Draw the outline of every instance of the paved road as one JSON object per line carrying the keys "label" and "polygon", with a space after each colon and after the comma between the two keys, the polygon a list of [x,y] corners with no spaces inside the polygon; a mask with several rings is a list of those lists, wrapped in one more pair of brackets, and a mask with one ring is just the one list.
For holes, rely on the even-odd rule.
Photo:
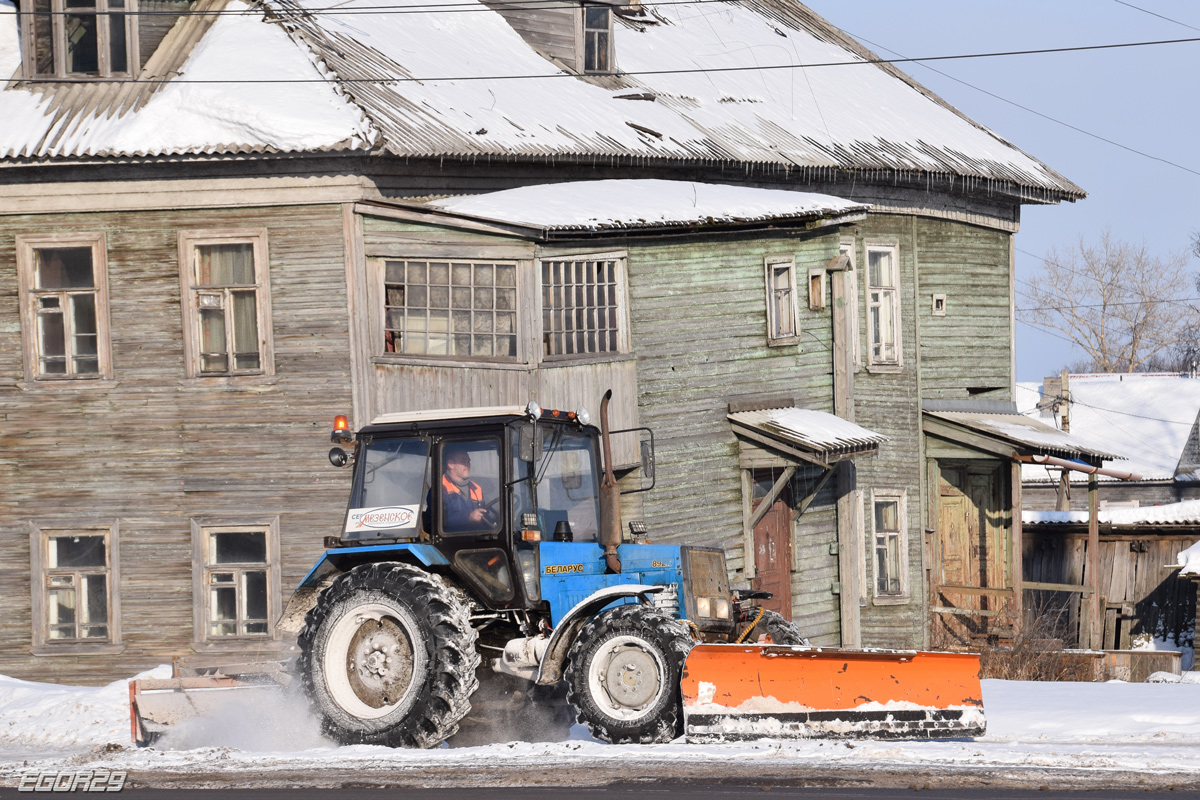
{"label": "paved road", "polygon": [[[536,788],[520,787],[489,789],[352,788],[334,789],[199,790],[127,789],[119,795],[130,800],[297,800],[477,800],[784,800],[891,800],[896,797],[908,800],[1127,800],[1131,798],[1169,797],[1173,800],[1200,798],[1200,792],[1175,791],[1161,792],[1040,790],[1015,790],[978,787],[951,789],[874,788],[803,788],[763,784],[755,786],[702,785],[681,783],[670,785],[623,785],[588,788]],[[0,798],[28,798],[45,795],[19,794],[10,789],[0,789]]]}

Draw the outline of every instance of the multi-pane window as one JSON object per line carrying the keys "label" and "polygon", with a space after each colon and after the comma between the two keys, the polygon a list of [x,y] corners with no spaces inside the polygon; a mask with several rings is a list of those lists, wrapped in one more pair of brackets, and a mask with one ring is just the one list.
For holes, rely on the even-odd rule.
{"label": "multi-pane window", "polygon": [[94,379],[108,376],[110,369],[106,301],[107,297],[103,237],[90,235],[18,236],[26,343],[26,357],[29,374],[36,379]]}
{"label": "multi-pane window", "polygon": [[207,635],[209,639],[224,637],[263,636],[270,633],[270,563],[268,555],[269,528],[245,529],[208,529],[204,531],[206,560],[204,572]]}
{"label": "multi-pane window", "polygon": [[611,72],[611,10],[608,6],[596,5],[585,5],[583,9],[584,72]]}
{"label": "multi-pane window", "polygon": [[868,328],[868,347],[869,363],[898,365],[900,361],[899,338],[899,309],[896,247],[867,247],[868,298],[867,308]]}
{"label": "multi-pane window", "polygon": [[32,77],[102,77],[125,76],[136,72],[137,11],[136,0],[33,0],[31,11],[23,15],[24,38],[34,45],[28,49],[25,65],[26,74]]}
{"label": "multi-pane window", "polygon": [[614,258],[602,259],[548,260],[541,263],[543,355],[548,357],[613,353],[623,350],[621,313],[623,259]]}
{"label": "multi-pane window", "polygon": [[512,360],[517,357],[517,297],[516,264],[512,262],[482,262],[387,260],[384,264],[384,353]]}
{"label": "multi-pane window", "polygon": [[902,493],[877,491],[872,494],[873,515],[875,597],[904,597],[907,591],[907,583],[905,574],[906,556],[906,533],[904,497]]}
{"label": "multi-pane window", "polygon": [[768,338],[769,342],[790,341],[797,336],[797,298],[794,260],[788,259],[767,259],[766,263]]}
{"label": "multi-pane window", "polygon": [[44,535],[42,564],[44,621],[43,634],[45,642],[111,642],[111,627],[109,531],[83,531],[45,531]]}
{"label": "multi-pane window", "polygon": [[201,232],[180,232],[185,288],[185,324],[189,347],[188,376],[224,376],[264,374],[272,371],[269,336],[270,329],[265,232],[216,234]]}
{"label": "multi-pane window", "polygon": [[848,258],[849,262],[844,273],[845,289],[846,314],[849,326],[849,340],[852,344],[852,351],[853,365],[856,371],[861,363],[860,352],[861,348],[860,337],[858,274],[855,263],[854,239],[848,238],[840,243],[839,254]]}

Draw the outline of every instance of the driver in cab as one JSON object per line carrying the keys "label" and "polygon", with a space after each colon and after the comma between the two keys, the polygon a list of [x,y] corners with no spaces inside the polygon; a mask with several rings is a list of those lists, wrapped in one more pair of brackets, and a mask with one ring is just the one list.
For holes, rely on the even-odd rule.
{"label": "driver in cab", "polygon": [[490,527],[487,521],[487,507],[483,500],[483,492],[480,485],[470,480],[471,461],[469,452],[463,447],[448,447],[443,455],[442,497],[443,529],[449,532],[486,529]]}

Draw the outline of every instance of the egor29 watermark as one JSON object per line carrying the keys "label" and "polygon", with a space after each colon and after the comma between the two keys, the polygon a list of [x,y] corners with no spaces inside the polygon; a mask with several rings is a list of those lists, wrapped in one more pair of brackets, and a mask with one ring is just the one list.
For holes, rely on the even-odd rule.
{"label": "egor29 watermark", "polygon": [[127,771],[87,770],[41,770],[23,774],[17,787],[19,792],[120,792],[124,787],[127,775]]}

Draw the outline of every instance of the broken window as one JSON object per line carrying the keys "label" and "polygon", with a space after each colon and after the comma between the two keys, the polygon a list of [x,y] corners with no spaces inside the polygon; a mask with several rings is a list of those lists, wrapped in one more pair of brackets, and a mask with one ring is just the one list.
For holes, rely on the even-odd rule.
{"label": "broken window", "polygon": [[907,546],[905,497],[903,491],[874,490],[872,494],[875,577],[875,589],[874,594],[876,598],[902,598],[907,596],[906,566],[907,562]]}
{"label": "broken window", "polygon": [[110,377],[104,240],[102,235],[75,234],[55,236],[18,236],[27,370],[32,379],[93,379]]}
{"label": "broken window", "polygon": [[794,260],[790,258],[767,258],[766,263],[768,344],[789,344],[794,342],[797,335],[798,320],[797,297]]}
{"label": "broken window", "polygon": [[384,265],[384,307],[383,352],[427,356],[451,356],[461,358],[515,360],[517,356],[517,301],[516,264],[512,262],[477,262],[402,260],[385,260]]}
{"label": "broken window", "polygon": [[584,5],[583,10],[583,56],[584,72],[610,72],[612,68],[612,56],[611,47],[612,37],[611,28],[612,14],[609,6],[599,5]]}
{"label": "broken window", "polygon": [[869,364],[900,365],[899,304],[897,266],[897,247],[867,246],[868,296],[867,311],[869,347],[868,345]]}
{"label": "broken window", "polygon": [[269,299],[265,232],[208,233],[201,231],[180,232],[181,250],[185,259],[184,274],[189,377],[226,376],[269,374],[273,371],[270,343]]}
{"label": "broken window", "polygon": [[543,355],[548,357],[586,355],[625,352],[626,348],[623,337],[622,308],[624,259],[591,257],[568,260],[549,260],[541,262],[542,296],[542,327]]}
{"label": "broken window", "polygon": [[121,77],[135,74],[137,67],[137,0],[33,0],[31,10],[22,14],[23,40],[33,43],[26,55],[24,67],[26,75],[33,77]]}
{"label": "broken window", "polygon": [[239,527],[202,527],[204,562],[202,582],[203,637],[210,640],[234,637],[262,637],[272,634],[273,605],[277,603],[277,591],[273,591],[277,558],[271,555],[277,550],[271,525]]}

